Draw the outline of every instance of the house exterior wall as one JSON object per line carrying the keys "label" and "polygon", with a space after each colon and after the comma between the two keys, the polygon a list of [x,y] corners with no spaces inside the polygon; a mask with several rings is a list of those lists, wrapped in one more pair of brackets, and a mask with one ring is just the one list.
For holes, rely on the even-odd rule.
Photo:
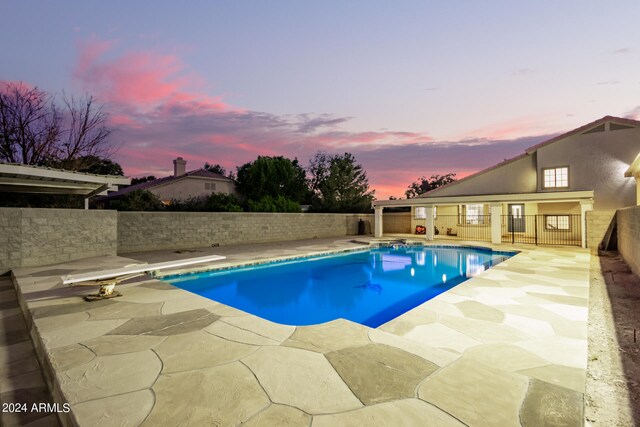
{"label": "house exterior wall", "polygon": [[545,214],[562,214],[581,215],[581,210],[579,202],[563,202],[561,203],[541,203],[537,204],[538,214],[544,215]]}
{"label": "house exterior wall", "polygon": [[413,233],[415,229],[415,225],[412,224],[414,215],[414,211],[412,208],[412,212],[385,212],[383,215],[383,232],[387,234],[402,233],[400,234]]}
{"label": "house exterior wall", "polygon": [[640,235],[640,205],[619,210],[617,213],[617,229],[618,251],[623,257],[625,261],[636,275],[640,275],[640,239],[638,238]]}
{"label": "house exterior wall", "polygon": [[103,255],[115,255],[117,248],[117,211],[103,210],[13,208],[0,208],[0,273],[3,274],[14,268],[38,266]]}
{"label": "house exterior wall", "polygon": [[435,190],[430,196],[436,197],[469,195],[502,194],[522,193],[535,192],[537,187],[535,154],[529,155],[493,169],[458,183]]}
{"label": "house exterior wall", "polygon": [[[569,188],[564,188],[559,191],[594,190],[594,210],[608,210],[636,205],[636,191],[634,178],[624,178],[624,172],[634,160],[640,151],[640,127],[631,129],[607,130],[602,132],[574,135],[542,147],[537,150],[537,161],[538,179],[536,189],[541,192],[558,191],[551,189],[544,189],[542,183],[542,168],[569,166]],[[605,129],[608,129],[609,123],[605,123]]]}
{"label": "house exterior wall", "polygon": [[[204,197],[208,196],[214,193],[235,194],[235,187],[233,181],[212,179],[200,177],[187,177],[164,184],[155,187],[149,188],[149,191],[156,195],[162,200],[167,202],[173,199],[178,200],[185,200],[189,198]],[[206,183],[215,183],[215,190],[208,190],[204,187]]]}
{"label": "house exterior wall", "polygon": [[[455,220],[455,226],[452,228],[451,233],[456,233],[457,231],[458,205],[438,205],[436,209],[436,220],[434,221],[434,225],[438,231],[437,234],[446,234],[447,228],[451,228],[446,224],[451,223]],[[415,209],[417,207],[411,207],[411,224],[409,232],[414,234],[417,225],[424,226],[426,223],[426,219],[417,219]],[[441,221],[437,221],[439,217]]]}
{"label": "house exterior wall", "polygon": [[[635,179],[624,177],[624,173],[640,151],[640,128],[634,128],[610,130],[610,122],[604,122],[604,131],[600,132],[573,135],[540,147],[528,155],[452,185],[435,190],[426,198],[433,197],[541,192],[594,190],[594,210],[606,211],[636,205],[638,191]],[[569,166],[569,186],[564,188],[550,189],[543,187],[542,169]],[[534,213],[527,210],[526,215]]]}

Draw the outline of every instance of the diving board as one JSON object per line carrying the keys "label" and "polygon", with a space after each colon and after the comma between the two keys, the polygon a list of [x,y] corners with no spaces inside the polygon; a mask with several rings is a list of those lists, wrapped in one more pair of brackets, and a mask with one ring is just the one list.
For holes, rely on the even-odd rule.
{"label": "diving board", "polygon": [[115,286],[123,281],[127,280],[147,274],[153,275],[157,272],[162,270],[179,268],[197,264],[217,261],[225,259],[227,257],[216,255],[199,257],[149,264],[136,264],[120,268],[80,274],[61,276],[61,285],[96,286],[100,286],[99,294],[86,296],[85,299],[89,301],[116,297],[122,295],[114,290]]}

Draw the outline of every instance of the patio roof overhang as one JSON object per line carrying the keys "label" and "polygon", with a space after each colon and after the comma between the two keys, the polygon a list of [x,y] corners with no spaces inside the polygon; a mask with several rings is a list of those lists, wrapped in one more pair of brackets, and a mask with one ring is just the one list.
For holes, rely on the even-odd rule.
{"label": "patio roof overhang", "polygon": [[640,178],[640,154],[638,154],[635,159],[629,167],[625,172],[624,176],[627,177],[631,177]]}
{"label": "patio roof overhang", "polygon": [[584,191],[548,192],[500,194],[470,195],[431,197],[419,197],[410,199],[392,200],[377,200],[372,203],[373,207],[402,207],[421,206],[450,205],[470,203],[489,203],[522,202],[547,203],[554,202],[583,202],[592,203],[594,193],[591,189]]}
{"label": "patio roof overhang", "polygon": [[130,179],[121,176],[99,175],[68,171],[34,166],[4,163],[0,165],[0,191],[7,192],[36,193],[63,194],[73,194],[90,196],[102,193],[106,194],[107,190],[117,190],[119,185],[130,185]]}

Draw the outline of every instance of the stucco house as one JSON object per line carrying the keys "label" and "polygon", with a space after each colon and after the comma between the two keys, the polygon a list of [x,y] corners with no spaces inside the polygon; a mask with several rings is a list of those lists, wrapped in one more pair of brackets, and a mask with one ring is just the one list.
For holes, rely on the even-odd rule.
{"label": "stucco house", "polygon": [[601,241],[617,209],[638,204],[640,193],[637,182],[640,178],[640,121],[608,116],[528,148],[523,154],[412,199],[402,200],[375,201],[375,236],[383,235],[383,211],[385,207],[411,207],[411,220],[406,222],[405,232],[413,234],[417,230],[425,234],[426,239],[452,238],[481,241],[544,244],[578,245],[584,247],[594,247]]}
{"label": "stucco house", "polygon": [[214,193],[235,194],[235,184],[233,180],[225,176],[202,169],[186,171],[186,161],[181,156],[173,160],[174,168],[174,175],[161,178],[129,186],[102,198],[101,201],[116,199],[136,190],[148,190],[159,198],[167,205],[172,200],[186,200],[190,198],[206,197]]}

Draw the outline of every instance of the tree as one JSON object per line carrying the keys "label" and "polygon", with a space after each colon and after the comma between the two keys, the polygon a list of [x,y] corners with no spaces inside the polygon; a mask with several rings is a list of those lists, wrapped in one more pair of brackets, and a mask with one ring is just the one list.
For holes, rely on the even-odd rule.
{"label": "tree", "polygon": [[282,196],[299,204],[307,200],[309,195],[305,170],[299,165],[297,159],[292,160],[280,156],[276,157],[260,156],[254,161],[243,165],[237,169],[237,190],[249,200],[257,201],[266,196],[277,197]]}
{"label": "tree", "polygon": [[142,183],[154,180],[156,179],[156,177],[152,175],[149,175],[149,176],[133,178],[131,180],[131,185],[139,184]]}
{"label": "tree", "polygon": [[44,163],[45,166],[56,168],[101,175],[114,175],[123,176],[124,174],[123,170],[120,164],[109,159],[103,158],[96,156],[88,155],[90,156],[83,156],[76,159],[65,161],[61,161],[49,160]]}
{"label": "tree", "polygon": [[32,88],[22,83],[10,83],[0,89],[0,159],[5,162],[38,165],[49,159],[57,156],[57,143],[60,138],[60,124],[61,118],[57,109],[53,103],[51,96],[36,87]]}
{"label": "tree", "polygon": [[0,88],[0,160],[8,162],[35,165],[42,165],[54,163],[57,167],[70,170],[80,170],[92,166],[85,163],[82,159],[109,158],[114,152],[108,140],[112,130],[107,127],[107,116],[102,106],[96,104],[94,98],[89,95],[79,98],[62,95],[64,107],[60,109],[56,105],[52,96],[36,87],[32,88],[22,83],[10,83]]}
{"label": "tree", "polygon": [[61,133],[58,156],[62,162],[71,162],[80,157],[91,157],[108,158],[112,155],[114,150],[107,142],[112,130],[106,126],[107,116],[102,105],[96,105],[93,96],[87,94],[80,98],[69,97],[63,94],[63,100],[66,108],[64,123],[65,127]]}
{"label": "tree", "polygon": [[431,177],[427,179],[424,175],[408,186],[408,189],[405,193],[408,199],[413,198],[447,184],[455,181],[456,173],[450,173],[443,175],[436,174],[429,176]]}
{"label": "tree", "polygon": [[203,169],[213,173],[215,173],[219,174],[223,176],[227,176],[227,173],[225,168],[219,164],[210,164],[206,162],[203,167]]}
{"label": "tree", "polygon": [[329,212],[365,212],[371,210],[371,204],[374,198],[374,191],[370,191],[367,175],[361,165],[357,163],[354,156],[349,152],[342,155],[332,155],[319,151],[310,161],[309,168],[311,188],[313,195],[312,203],[314,210]]}

